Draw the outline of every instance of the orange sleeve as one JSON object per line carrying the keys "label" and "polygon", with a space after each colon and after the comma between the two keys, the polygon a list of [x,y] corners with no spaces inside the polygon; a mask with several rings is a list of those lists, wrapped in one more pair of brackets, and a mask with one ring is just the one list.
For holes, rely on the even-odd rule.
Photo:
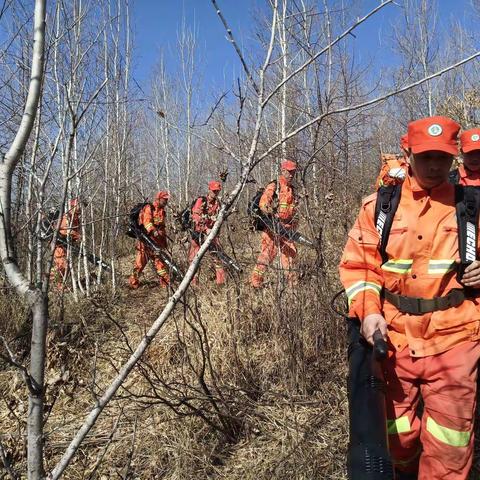
{"label": "orange sleeve", "polygon": [[266,187],[261,197],[259,202],[259,206],[260,210],[264,211],[264,209],[272,204],[276,190],[276,183],[274,182],[270,182]]}
{"label": "orange sleeve", "polygon": [[376,313],[381,314],[382,308],[380,295],[384,284],[383,273],[381,269],[382,260],[379,250],[380,237],[374,226],[374,214],[376,193],[366,199],[361,208],[358,218],[349,233],[348,238],[339,267],[340,277],[348,298],[350,316],[363,320],[367,315]]}
{"label": "orange sleeve", "polygon": [[152,207],[150,205],[146,205],[143,210],[142,223],[142,224],[145,229],[149,234],[154,230],[153,217]]}

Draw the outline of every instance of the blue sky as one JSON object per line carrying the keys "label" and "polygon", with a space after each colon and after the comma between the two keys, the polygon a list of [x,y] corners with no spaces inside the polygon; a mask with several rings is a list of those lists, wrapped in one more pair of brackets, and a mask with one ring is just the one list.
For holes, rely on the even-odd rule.
{"label": "blue sky", "polygon": [[[177,35],[184,16],[188,25],[197,27],[204,80],[206,84],[229,88],[240,69],[239,62],[231,45],[227,42],[224,29],[213,8],[210,0],[135,0],[132,5],[136,61],[134,71],[135,78],[143,88],[148,89],[148,82],[152,69],[158,60],[160,49],[164,49],[168,68],[175,68],[177,60],[175,49]],[[378,14],[354,31],[355,37],[350,39],[354,46],[358,61],[364,63],[372,59],[377,68],[394,65],[396,58],[381,40],[389,30],[392,23],[401,16],[400,8],[392,4],[383,8]],[[251,25],[257,8],[265,4],[265,0],[217,0],[236,37],[241,41],[251,42]],[[454,15],[464,24],[471,19],[469,4],[471,0],[438,0],[439,10],[439,22],[445,26]],[[379,0],[364,0],[358,11],[363,15],[379,3]]]}

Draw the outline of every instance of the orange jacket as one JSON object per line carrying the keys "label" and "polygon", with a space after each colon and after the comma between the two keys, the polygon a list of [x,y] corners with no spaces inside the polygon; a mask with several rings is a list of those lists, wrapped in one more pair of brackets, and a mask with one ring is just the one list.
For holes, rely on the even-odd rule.
{"label": "orange jacket", "polygon": [[166,213],[164,208],[159,206],[157,202],[153,202],[153,207],[149,204],[145,205],[140,212],[139,217],[139,224],[144,227],[146,231],[150,234],[157,230],[164,238],[166,235]]}
{"label": "orange jacket", "polygon": [[64,236],[69,236],[75,241],[80,241],[81,236],[80,231],[80,211],[78,206],[76,206],[67,211],[62,217],[62,221],[60,227],[60,234]]}
{"label": "orange jacket", "polygon": [[423,190],[410,174],[403,183],[400,203],[394,218],[387,247],[388,260],[383,266],[379,249],[379,237],[374,224],[376,193],[364,199],[359,216],[350,232],[340,265],[340,276],[348,297],[350,306],[350,315],[363,320],[368,314],[379,313],[384,316],[388,325],[389,338],[396,350],[401,351],[408,345],[413,356],[428,356],[445,351],[462,342],[479,338],[480,313],[479,296],[474,299],[467,299],[457,307],[420,315],[404,314],[380,296],[383,286],[394,293],[414,297],[430,298],[446,295],[450,290],[463,287],[456,280],[455,260],[459,258],[458,247],[458,234],[454,198],[454,186],[447,182],[429,191]]}
{"label": "orange jacket", "polygon": [[466,170],[465,166],[462,164],[458,166],[459,180],[459,184],[466,186],[480,186],[480,172],[471,172]]}
{"label": "orange jacket", "polygon": [[402,183],[407,173],[408,164],[405,157],[399,157],[393,154],[382,154],[382,164],[381,169],[376,181],[375,188],[377,191],[381,186],[394,185]]}
{"label": "orange jacket", "polygon": [[215,223],[216,217],[220,208],[220,202],[216,199],[211,200],[207,197],[199,197],[192,208],[192,218],[194,225],[195,231],[200,232],[206,232],[207,229],[211,229]]}
{"label": "orange jacket", "polygon": [[272,182],[267,185],[260,199],[259,204],[260,209],[265,212],[266,208],[273,205],[275,199],[275,195],[278,194],[278,206],[276,215],[281,221],[281,223],[287,226],[295,226],[295,219],[297,211],[297,204],[292,186],[288,184],[285,178],[281,174],[278,181],[278,190],[276,182]]}

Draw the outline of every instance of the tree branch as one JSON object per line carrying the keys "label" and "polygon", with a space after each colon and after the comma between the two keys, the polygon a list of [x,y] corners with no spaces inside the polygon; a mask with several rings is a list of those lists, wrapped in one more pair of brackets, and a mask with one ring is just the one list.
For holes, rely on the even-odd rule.
{"label": "tree branch", "polygon": [[370,100],[362,103],[333,110],[329,112],[328,111],[316,117],[315,118],[299,127],[274,144],[256,159],[255,165],[286,141],[316,123],[331,115],[353,111],[367,107],[383,101],[387,99],[416,87],[434,78],[442,75],[458,67],[467,63],[480,56],[480,50],[472,55],[431,75],[423,78],[406,86]]}
{"label": "tree branch", "polygon": [[226,30],[228,38],[230,42],[234,47],[241,62],[244,70],[257,95],[260,93],[259,89],[246,63],[242,53],[233,35],[232,31],[227,24],[226,20],[217,4],[216,0],[211,0],[212,3],[215,9],[217,14],[221,20]]}

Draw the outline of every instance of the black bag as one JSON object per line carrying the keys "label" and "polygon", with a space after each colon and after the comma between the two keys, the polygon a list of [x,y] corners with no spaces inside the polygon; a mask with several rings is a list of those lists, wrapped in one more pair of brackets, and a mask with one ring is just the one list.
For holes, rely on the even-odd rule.
{"label": "black bag", "polygon": [[[259,204],[266,187],[265,187],[258,190],[253,197],[249,202],[247,206],[247,213],[250,218],[250,229],[254,231],[262,231],[266,229],[266,224],[264,220],[266,214],[262,212]],[[267,186],[273,183],[277,184],[276,180],[272,180],[274,181],[268,183]],[[278,197],[277,196],[277,192],[275,190],[274,198]]]}
{"label": "black bag", "polygon": [[128,229],[126,235],[132,238],[138,238],[135,232],[139,227],[139,215],[142,210],[146,205],[150,205],[153,208],[152,204],[148,202],[142,202],[135,205],[131,210],[129,214],[129,222]]}
{"label": "black bag", "polygon": [[193,229],[192,210],[195,204],[199,198],[201,198],[204,210],[207,204],[207,199],[205,196],[198,197],[191,202],[191,204],[183,209],[179,216],[179,220],[182,232]]}

